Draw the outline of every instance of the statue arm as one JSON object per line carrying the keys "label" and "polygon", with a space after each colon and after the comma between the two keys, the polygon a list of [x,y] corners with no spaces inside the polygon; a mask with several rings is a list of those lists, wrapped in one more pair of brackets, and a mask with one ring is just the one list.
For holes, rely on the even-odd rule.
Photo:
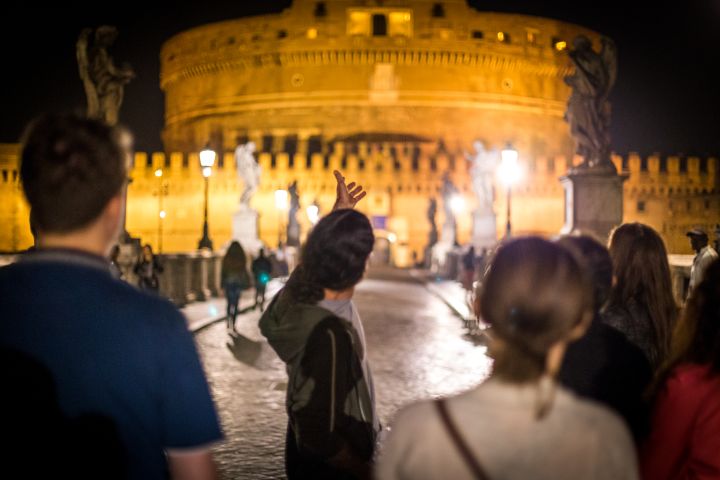
{"label": "statue arm", "polygon": [[88,52],[89,38],[92,32],[91,28],[84,28],[81,32],[76,44],[76,54],[78,65],[79,75],[83,83],[86,94],[88,107],[87,114],[90,117],[97,117],[99,110],[99,102],[97,89],[91,77],[89,67],[90,64],[88,56]]}

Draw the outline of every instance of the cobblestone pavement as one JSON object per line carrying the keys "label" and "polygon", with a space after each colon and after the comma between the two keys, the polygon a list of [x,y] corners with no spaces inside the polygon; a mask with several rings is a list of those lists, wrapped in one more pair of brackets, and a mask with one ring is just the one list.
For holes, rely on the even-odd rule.
{"label": "cobblestone pavement", "polygon": [[[413,400],[456,393],[472,387],[484,379],[490,369],[484,346],[475,344],[465,334],[462,323],[444,303],[418,283],[374,279],[363,281],[357,289],[355,300],[364,322],[368,345],[368,352],[375,379],[379,415],[383,424],[388,424],[397,409]],[[286,419],[284,408],[286,377],[284,366],[264,340],[257,326],[259,312],[253,312],[238,320],[239,335],[231,338],[226,332],[224,322],[219,322],[197,333],[196,339],[219,411],[227,440],[216,448],[216,456],[223,477],[229,479],[284,479],[283,453]]]}

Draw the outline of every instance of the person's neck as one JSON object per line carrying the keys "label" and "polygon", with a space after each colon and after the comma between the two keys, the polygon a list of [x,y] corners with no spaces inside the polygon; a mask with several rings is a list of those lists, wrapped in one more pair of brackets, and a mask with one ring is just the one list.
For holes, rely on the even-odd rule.
{"label": "person's neck", "polygon": [[324,289],[324,300],[348,300],[352,298],[354,293],[354,287],[340,291],[331,290],[327,289]]}
{"label": "person's neck", "polygon": [[104,257],[107,255],[108,247],[107,243],[91,232],[83,231],[81,232],[73,232],[65,234],[51,234],[45,233],[39,235],[37,244],[39,248],[43,249],[52,248],[71,249],[85,252]]}

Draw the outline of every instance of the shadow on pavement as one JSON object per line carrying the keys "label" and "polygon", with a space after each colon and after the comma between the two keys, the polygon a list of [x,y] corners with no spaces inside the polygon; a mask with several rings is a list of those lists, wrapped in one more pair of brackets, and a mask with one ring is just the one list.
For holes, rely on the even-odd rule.
{"label": "shadow on pavement", "polygon": [[273,367],[272,363],[274,354],[266,342],[262,341],[258,342],[244,336],[238,333],[232,333],[228,342],[226,342],[226,346],[236,360],[251,367],[261,370],[272,369]]}

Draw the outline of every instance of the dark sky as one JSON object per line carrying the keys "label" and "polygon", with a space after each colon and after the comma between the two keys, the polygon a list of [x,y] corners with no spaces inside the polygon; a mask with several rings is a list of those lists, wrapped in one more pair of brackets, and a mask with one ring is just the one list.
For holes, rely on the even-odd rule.
{"label": "dark sky", "polygon": [[[484,0],[470,0],[471,5],[484,11],[516,12],[555,18],[583,25],[614,38],[619,49],[619,75],[611,100],[613,105],[612,148],[622,154],[632,151],[645,153],[720,155],[720,0],[680,0],[650,3],[627,0],[623,2]],[[291,2],[274,0],[222,2],[202,1],[161,5],[144,5],[139,2],[99,1],[93,5],[74,3],[72,7],[7,5],[4,25],[0,32],[0,57],[2,64],[0,99],[0,142],[16,142],[27,121],[42,111],[84,110],[85,99],[75,60],[75,41],[82,27],[112,24],[119,28],[120,34],[111,52],[117,64],[130,62],[138,77],[126,87],[120,120],[135,131],[137,151],[161,151],[160,131],[163,123],[163,96],[159,86],[159,54],[161,43],[174,34],[200,24],[245,16],[280,11]]]}

